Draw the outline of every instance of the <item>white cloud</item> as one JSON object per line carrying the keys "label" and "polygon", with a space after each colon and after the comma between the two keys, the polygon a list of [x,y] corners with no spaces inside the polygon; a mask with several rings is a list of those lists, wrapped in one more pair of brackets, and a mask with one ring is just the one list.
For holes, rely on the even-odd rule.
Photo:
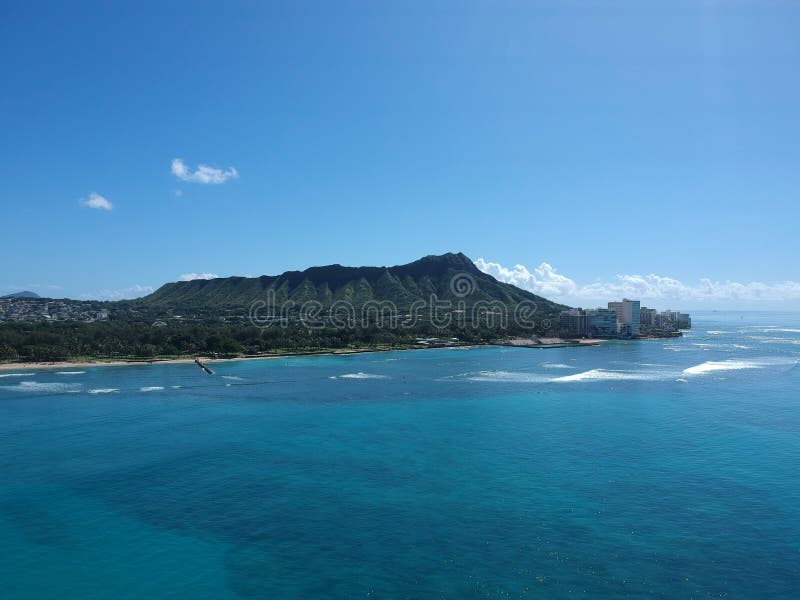
{"label": "white cloud", "polygon": [[136,298],[147,295],[153,292],[154,288],[150,286],[144,286],[137,284],[129,287],[120,289],[105,289],[90,293],[81,295],[78,299],[85,300],[119,300]]}
{"label": "white cloud", "polygon": [[174,158],[171,164],[171,170],[174,175],[183,181],[204,184],[220,184],[224,183],[230,179],[236,179],[239,175],[237,170],[233,166],[225,170],[215,168],[202,164],[198,165],[197,169],[193,171],[179,158]]}
{"label": "white cloud", "polygon": [[520,264],[510,268],[478,258],[475,263],[478,268],[502,281],[507,282],[547,298],[571,305],[589,306],[593,303],[604,304],[608,301],[625,297],[640,299],[657,308],[667,308],[681,305],[690,307],[702,304],[713,306],[762,307],[768,305],[783,307],[782,303],[800,301],[800,281],[787,281],[767,283],[756,282],[715,281],[706,277],[693,284],[683,282],[677,279],[654,274],[644,275],[616,275],[613,280],[579,284],[572,279],[557,272],[555,268],[544,262],[532,270]]}
{"label": "white cloud", "polygon": [[102,210],[111,211],[113,207],[112,203],[102,196],[94,192],[92,192],[87,200],[82,201],[81,204],[89,208]]}
{"label": "white cloud", "polygon": [[578,288],[577,284],[569,278],[556,272],[556,269],[544,261],[531,272],[524,265],[518,264],[511,268],[507,268],[497,263],[488,262],[480,258],[474,262],[478,268],[500,280],[549,298],[561,297],[574,295]]}
{"label": "white cloud", "polygon": [[218,275],[213,273],[188,273],[180,275],[179,281],[183,281],[204,280],[213,279],[218,277]]}

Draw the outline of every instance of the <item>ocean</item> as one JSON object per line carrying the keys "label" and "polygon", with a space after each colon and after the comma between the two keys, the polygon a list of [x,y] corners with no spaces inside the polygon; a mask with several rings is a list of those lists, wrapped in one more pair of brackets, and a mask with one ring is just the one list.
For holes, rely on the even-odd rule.
{"label": "ocean", "polygon": [[191,364],[0,371],[0,594],[4,598],[746,598],[797,599],[800,595],[800,315],[787,313],[693,313],[694,328],[680,339],[611,342],[600,347],[545,349],[495,347],[440,349],[215,363],[212,377]]}

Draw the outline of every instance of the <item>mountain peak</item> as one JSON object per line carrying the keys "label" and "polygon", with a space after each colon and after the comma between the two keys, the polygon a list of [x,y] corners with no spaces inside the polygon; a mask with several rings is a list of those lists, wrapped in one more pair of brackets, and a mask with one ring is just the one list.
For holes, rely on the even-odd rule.
{"label": "mountain peak", "polygon": [[2,296],[2,298],[40,298],[39,294],[29,291],[22,291]]}
{"label": "mountain peak", "polygon": [[445,262],[450,264],[473,265],[472,261],[462,252],[452,253],[454,252],[448,252],[440,255],[428,255],[418,260],[417,262],[427,261],[428,262]]}
{"label": "mountain peak", "polygon": [[472,273],[480,273],[480,272],[469,257],[460,252],[456,253],[449,252],[441,255],[429,255],[401,267],[411,271],[420,273],[425,271],[440,272],[450,270],[460,270]]}

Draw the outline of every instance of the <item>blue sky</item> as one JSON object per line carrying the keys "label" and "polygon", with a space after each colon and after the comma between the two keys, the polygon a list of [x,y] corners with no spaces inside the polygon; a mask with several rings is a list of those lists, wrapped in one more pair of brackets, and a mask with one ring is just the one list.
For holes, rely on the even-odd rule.
{"label": "blue sky", "polygon": [[800,308],[798,241],[800,166],[800,5],[792,2],[652,2],[168,3],[41,3],[5,1],[0,8],[0,132],[0,197],[3,227],[0,293],[29,289],[50,296],[115,297],[136,295],[188,274],[260,275],[319,264],[400,264],[430,253],[461,250],[501,277],[575,303],[590,304],[638,275],[655,305]]}

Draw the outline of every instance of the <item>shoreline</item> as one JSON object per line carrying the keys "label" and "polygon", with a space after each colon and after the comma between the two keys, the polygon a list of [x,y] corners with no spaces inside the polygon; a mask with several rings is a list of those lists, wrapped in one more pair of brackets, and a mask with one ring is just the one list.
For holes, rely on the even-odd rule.
{"label": "shoreline", "polygon": [[[315,350],[218,358],[202,355],[167,358],[139,359],[94,359],[75,361],[9,362],[0,362],[0,372],[31,369],[62,369],[78,367],[138,366],[145,366],[161,364],[194,364],[196,358],[207,364],[226,362],[252,360],[265,360],[298,357],[321,356],[343,356],[368,353],[457,348],[465,349],[487,347],[506,347],[538,349],[576,347],[595,347],[613,340],[601,338],[563,341],[558,342],[548,339],[543,343],[535,344],[527,340],[523,343],[518,343],[522,340],[510,340],[503,342],[476,344],[456,344],[444,346],[404,346],[388,348],[367,347],[357,348]],[[643,337],[639,340],[665,339],[658,337]]]}
{"label": "shoreline", "polygon": [[250,355],[220,358],[216,358],[200,355],[193,357],[117,360],[101,360],[36,362],[8,362],[0,363],[0,372],[31,369],[47,369],[85,367],[127,366],[146,366],[164,364],[194,364],[197,358],[205,364],[239,361],[276,359],[285,358],[319,356],[344,356],[368,353],[455,348],[462,348],[466,349],[490,346],[486,344],[464,344],[460,345],[427,347],[367,348],[339,349],[329,350],[292,352],[263,355]]}

